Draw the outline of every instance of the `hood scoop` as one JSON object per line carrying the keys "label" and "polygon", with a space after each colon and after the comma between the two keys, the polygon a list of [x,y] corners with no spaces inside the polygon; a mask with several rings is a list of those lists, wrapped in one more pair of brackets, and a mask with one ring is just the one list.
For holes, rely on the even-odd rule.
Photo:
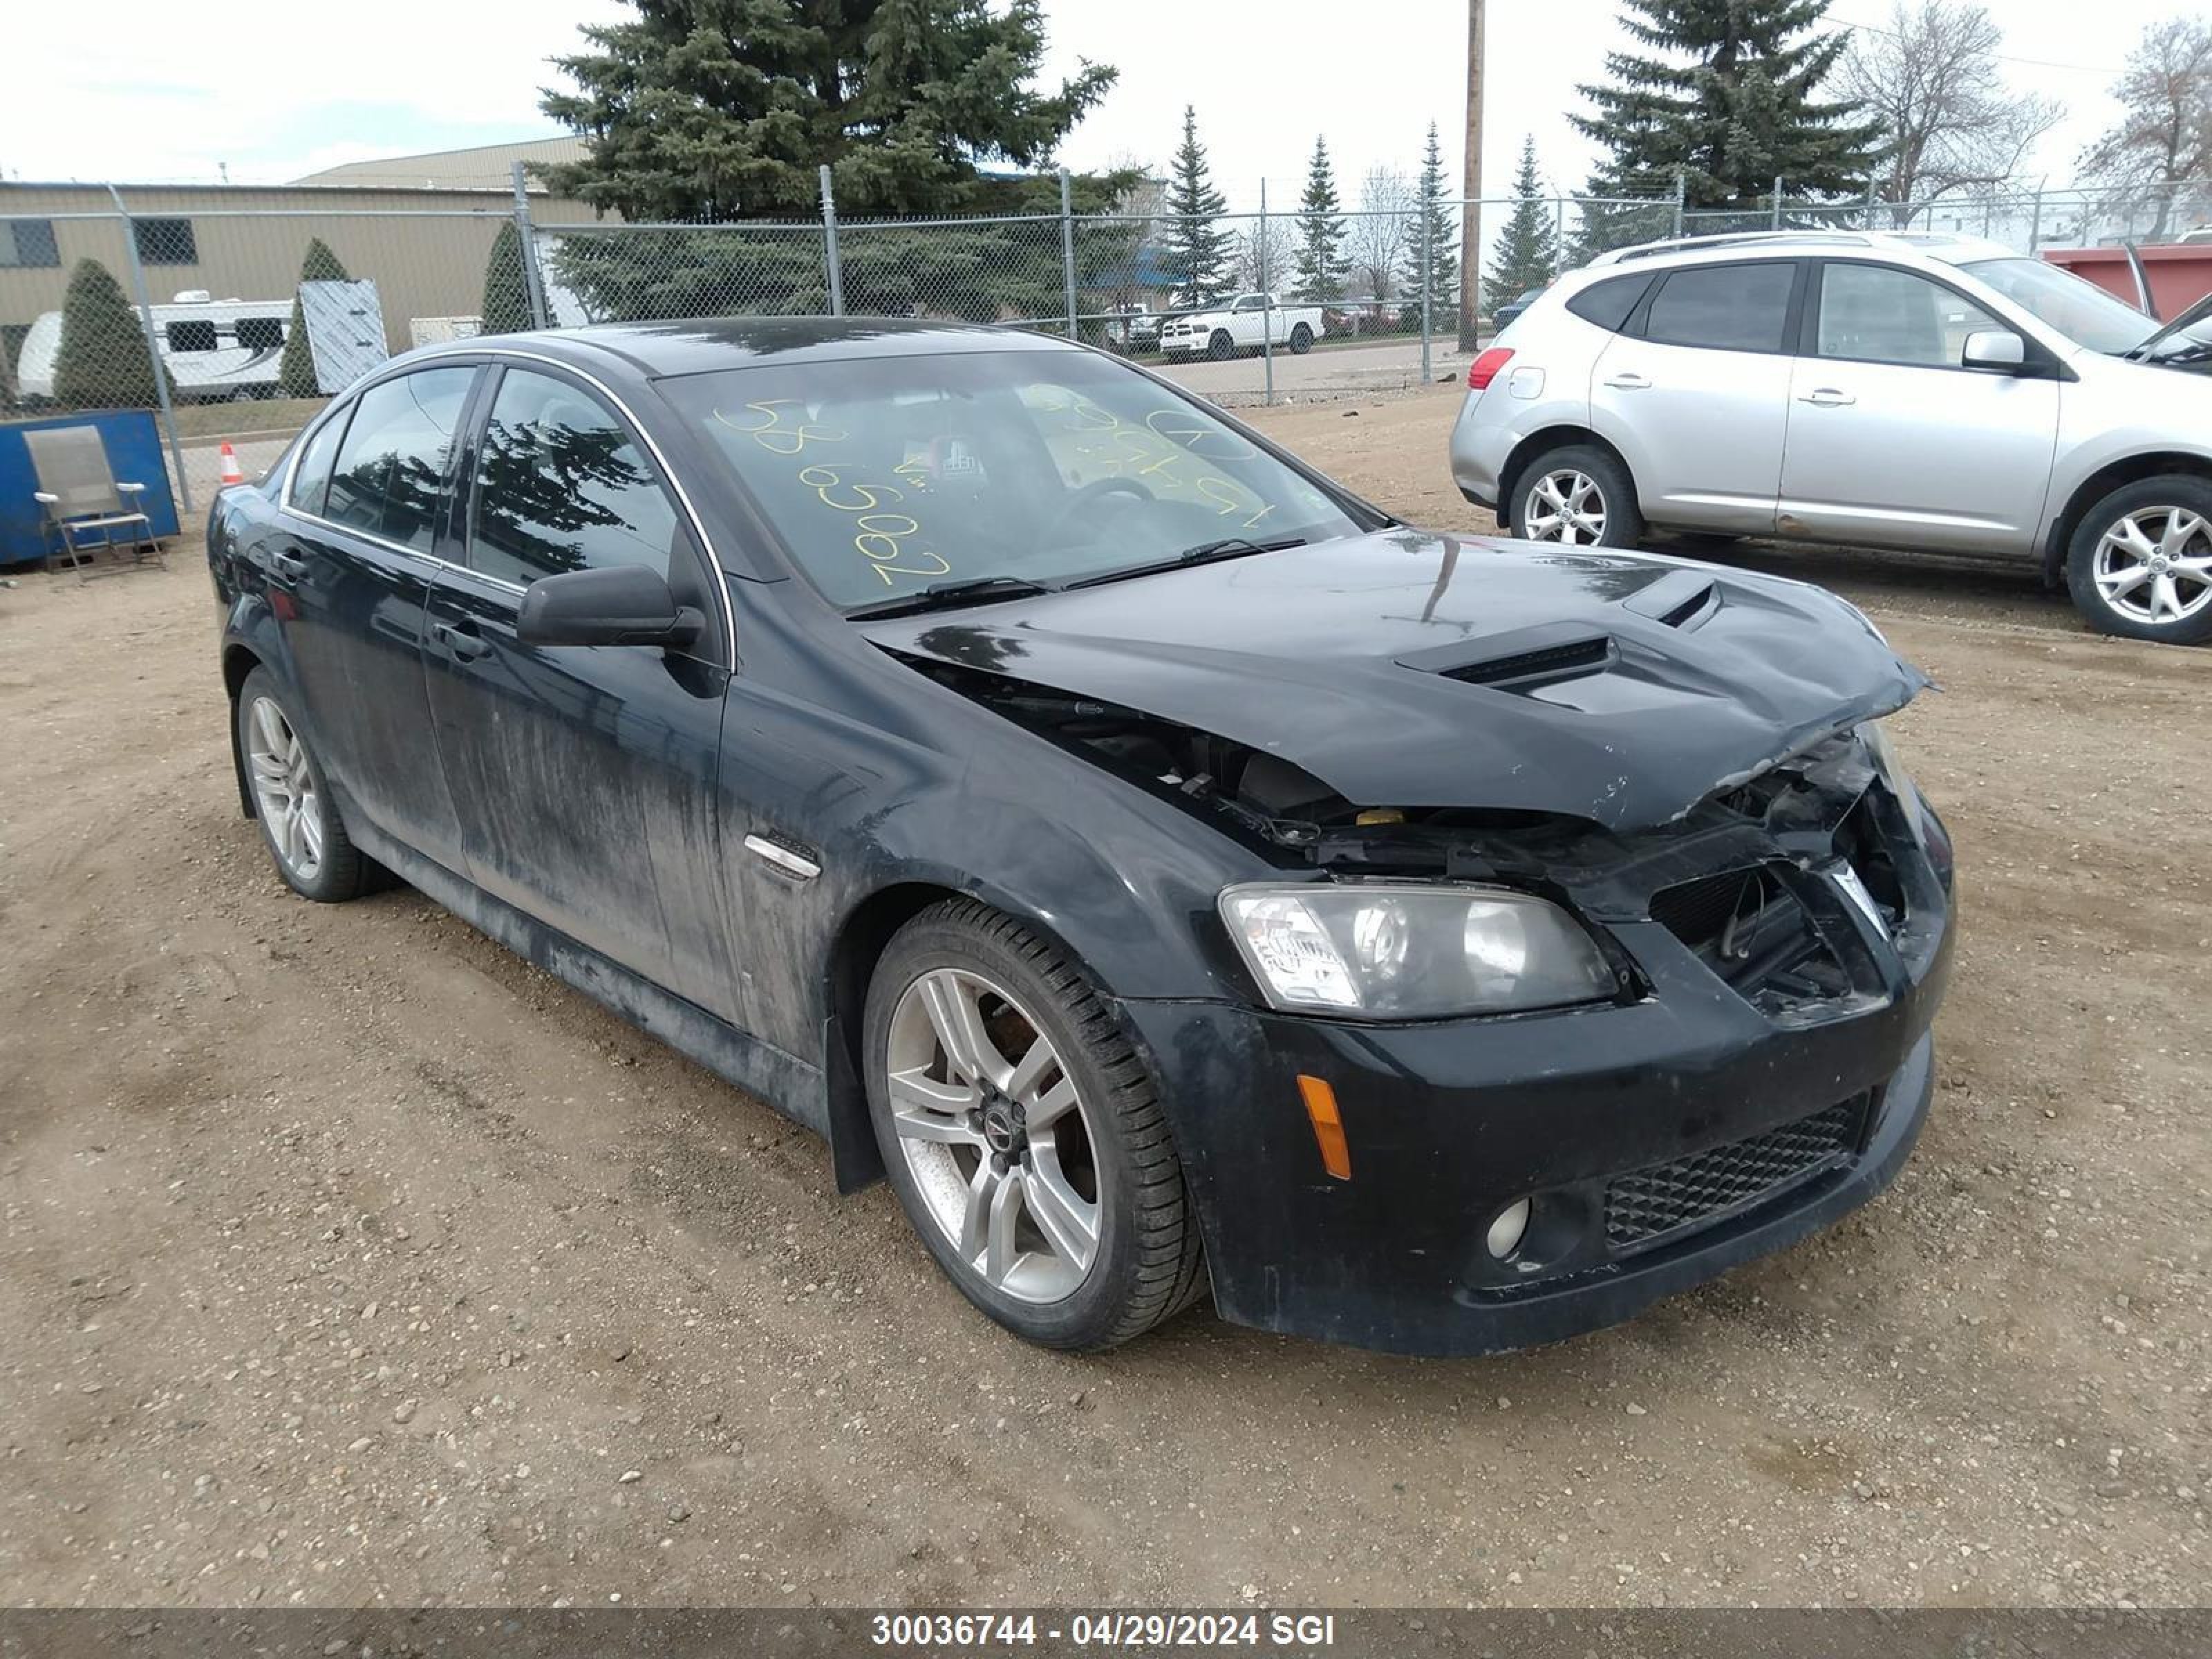
{"label": "hood scoop", "polygon": [[[1472,684],[1523,694],[1613,671],[1620,663],[1620,645],[1611,633],[1593,630],[1589,623],[1561,622],[1528,627],[1492,636],[1484,641],[1479,655],[1470,657],[1465,643],[1396,656],[1398,665]],[[1720,611],[1722,601],[1718,584],[1700,570],[1685,569],[1671,572],[1620,601],[1620,609],[1686,633],[1701,627]]]}
{"label": "hood scoop", "polygon": [[1525,691],[1607,671],[1617,658],[1617,648],[1609,636],[1599,635],[1486,658],[1434,670],[1449,678],[1505,690]]}
{"label": "hood scoop", "polygon": [[1717,583],[1702,571],[1692,568],[1678,569],[1646,586],[1621,602],[1621,609],[1685,632],[1705,624],[1721,607],[1721,596]]}

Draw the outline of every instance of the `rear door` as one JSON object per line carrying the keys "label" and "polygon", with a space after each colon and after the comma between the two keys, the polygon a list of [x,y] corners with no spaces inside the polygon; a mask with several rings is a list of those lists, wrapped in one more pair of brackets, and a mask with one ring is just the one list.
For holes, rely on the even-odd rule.
{"label": "rear door", "polygon": [[455,440],[480,368],[467,362],[422,368],[374,383],[313,434],[293,471],[284,517],[259,553],[321,764],[354,810],[376,828],[441,863],[459,870],[458,823],[432,742],[421,656],[427,601],[450,509]]}
{"label": "rear door", "polygon": [[2063,388],[2052,373],[2013,374],[1966,369],[1960,362],[1967,335],[1984,329],[2017,332],[1949,285],[1917,272],[1885,264],[1825,261],[1818,272],[1806,326],[1805,353],[1795,361],[1778,527],[1787,535],[1960,551],[2027,552],[2036,544],[2052,467]]}
{"label": "rear door", "polygon": [[1746,534],[1771,532],[1781,477],[1791,370],[1790,345],[1804,277],[1801,262],[1772,259],[1681,267],[1664,274],[1596,361],[1590,383],[1592,428],[1620,450],[1631,469],[1644,516],[1656,523]]}
{"label": "rear door", "polygon": [[[551,367],[498,368],[464,462],[465,568],[442,570],[431,595],[427,655],[428,699],[471,878],[481,888],[580,943],[726,1019],[736,1014],[734,962],[714,801],[729,658],[723,597],[645,443],[592,388]],[[666,574],[678,596],[709,618],[706,636],[683,653],[641,647],[531,647],[516,638],[516,617],[526,585],[550,574],[621,563],[642,563]]]}

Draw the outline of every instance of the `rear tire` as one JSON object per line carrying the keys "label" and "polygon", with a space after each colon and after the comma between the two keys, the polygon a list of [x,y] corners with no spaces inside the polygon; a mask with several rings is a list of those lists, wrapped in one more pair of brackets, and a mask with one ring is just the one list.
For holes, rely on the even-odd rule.
{"label": "rear tire", "polygon": [[273,675],[256,667],[242,684],[234,711],[248,787],[265,844],[282,878],[301,896],[319,902],[342,902],[358,897],[374,885],[378,868],[354,847],[320,770]]}
{"label": "rear tire", "polygon": [[1310,326],[1302,322],[1294,326],[1289,337],[1290,349],[1294,355],[1304,355],[1310,349],[1313,343],[1313,336]]}
{"label": "rear tire", "polygon": [[1644,530],[1633,483],[1626,469],[1608,453],[1589,445],[1568,445],[1544,453],[1524,468],[1516,483],[1509,524],[1516,538],[1571,546],[1635,547]]}
{"label": "rear tire", "polygon": [[2154,642],[2197,645],[2212,638],[2212,482],[2187,473],[2157,476],[2114,490],[2095,504],[2077,526],[2069,549],[2068,584],[2075,605],[2093,628],[2112,635]]}
{"label": "rear tire", "polygon": [[921,912],[894,937],[871,977],[862,1045],[871,1115],[888,1176],[915,1231],[955,1286],[988,1317],[1026,1340],[1055,1349],[1095,1352],[1142,1334],[1198,1299],[1206,1283],[1195,1212],[1148,1071],[1085,976],[1059,952],[1011,919],[975,901],[953,900]]}

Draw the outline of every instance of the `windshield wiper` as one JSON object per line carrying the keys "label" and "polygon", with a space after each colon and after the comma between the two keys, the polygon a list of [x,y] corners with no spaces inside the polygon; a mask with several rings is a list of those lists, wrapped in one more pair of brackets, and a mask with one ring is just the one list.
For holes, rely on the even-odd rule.
{"label": "windshield wiper", "polygon": [[909,615],[973,604],[1038,596],[1055,590],[1028,579],[1002,575],[992,575],[932,585],[911,594],[847,611],[848,618],[862,619]]}
{"label": "windshield wiper", "polygon": [[1228,559],[1271,552],[1306,545],[1306,537],[1291,537],[1260,543],[1243,537],[1229,537],[1199,544],[1166,559],[1105,572],[1065,584],[1069,588],[1080,588]]}

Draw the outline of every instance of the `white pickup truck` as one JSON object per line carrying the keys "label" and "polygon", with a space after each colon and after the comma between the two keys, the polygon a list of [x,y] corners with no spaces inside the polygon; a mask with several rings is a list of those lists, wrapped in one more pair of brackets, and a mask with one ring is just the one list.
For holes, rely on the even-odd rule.
{"label": "white pickup truck", "polygon": [[1314,306],[1285,305],[1260,292],[1238,295],[1224,307],[1165,319],[1160,337],[1160,352],[1172,361],[1202,356],[1218,360],[1242,354],[1259,352],[1270,343],[1302,355],[1326,332],[1322,308]]}

